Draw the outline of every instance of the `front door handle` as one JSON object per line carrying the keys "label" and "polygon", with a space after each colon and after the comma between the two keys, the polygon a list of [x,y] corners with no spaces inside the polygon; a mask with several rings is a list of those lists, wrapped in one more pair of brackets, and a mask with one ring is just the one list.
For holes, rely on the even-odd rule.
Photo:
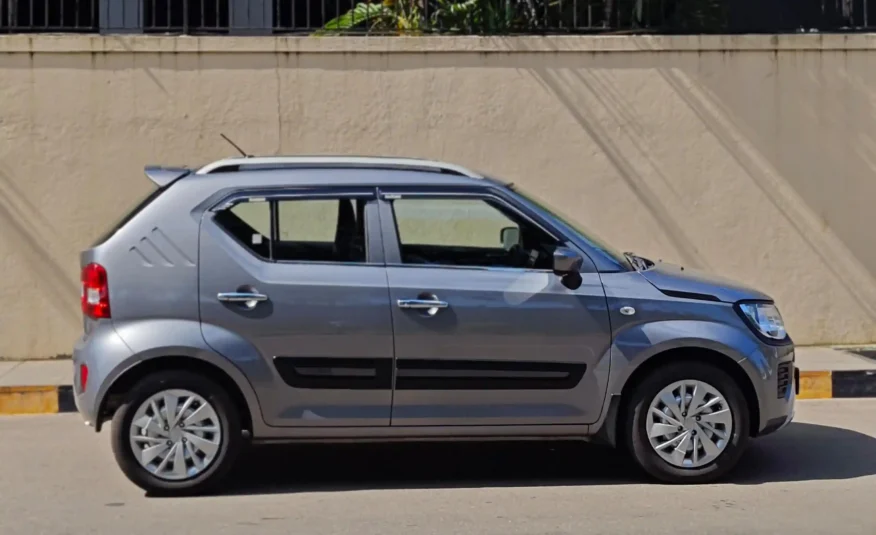
{"label": "front door handle", "polygon": [[397,306],[402,309],[422,310],[427,316],[433,316],[441,310],[449,307],[449,304],[436,298],[419,298],[415,299],[401,299],[397,300]]}
{"label": "front door handle", "polygon": [[267,301],[269,299],[267,295],[255,292],[227,292],[223,293],[218,293],[217,298],[220,302],[239,303],[244,307],[248,309],[252,309],[256,307],[259,302]]}

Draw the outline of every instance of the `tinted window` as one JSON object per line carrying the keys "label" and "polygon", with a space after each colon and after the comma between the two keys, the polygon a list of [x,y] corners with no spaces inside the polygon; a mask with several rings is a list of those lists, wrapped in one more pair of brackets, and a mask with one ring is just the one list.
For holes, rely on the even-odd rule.
{"label": "tinted window", "polygon": [[217,213],[215,221],[237,240],[242,245],[257,255],[267,259],[271,257],[271,227],[270,206],[268,202],[246,202],[237,204],[230,208]]}
{"label": "tinted window", "polygon": [[399,237],[402,262],[406,264],[423,264],[482,267],[506,267],[536,269],[551,269],[553,251],[557,244],[553,238],[521,216],[501,204],[488,199],[454,198],[405,198],[392,201]]}
{"label": "tinted window", "polygon": [[216,214],[216,222],[245,247],[259,256],[276,261],[359,262],[366,262],[364,199],[331,198],[251,202],[240,203]]}
{"label": "tinted window", "polygon": [[279,239],[286,241],[321,242],[333,242],[335,238],[340,201],[336,200],[297,200],[295,201],[282,201],[278,202],[279,216]]}
{"label": "tinted window", "polygon": [[277,202],[278,239],[274,246],[274,260],[285,261],[366,262],[364,207],[365,199],[346,199],[286,200]]}

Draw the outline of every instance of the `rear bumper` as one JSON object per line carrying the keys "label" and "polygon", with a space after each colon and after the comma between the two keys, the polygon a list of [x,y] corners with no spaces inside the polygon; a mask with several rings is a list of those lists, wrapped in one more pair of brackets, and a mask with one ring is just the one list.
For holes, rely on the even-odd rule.
{"label": "rear bumper", "polygon": [[[93,426],[99,431],[100,427],[99,414],[101,404],[109,383],[108,378],[117,371],[117,364],[130,357],[132,352],[119,336],[110,322],[105,320],[96,324],[90,332],[83,335],[76,343],[73,350],[73,392],[74,402],[78,411],[87,424]],[[83,385],[81,381],[81,371],[84,364],[88,369],[87,383]]]}

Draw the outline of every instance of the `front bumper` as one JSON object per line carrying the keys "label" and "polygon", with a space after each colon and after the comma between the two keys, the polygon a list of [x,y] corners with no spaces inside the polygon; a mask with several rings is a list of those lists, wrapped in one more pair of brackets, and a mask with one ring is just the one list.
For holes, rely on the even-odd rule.
{"label": "front bumper", "polygon": [[745,360],[754,365],[757,380],[755,386],[759,404],[759,427],[753,435],[762,436],[778,431],[793,421],[795,413],[796,399],[799,392],[799,370],[796,368],[794,346],[769,346],[765,345]]}

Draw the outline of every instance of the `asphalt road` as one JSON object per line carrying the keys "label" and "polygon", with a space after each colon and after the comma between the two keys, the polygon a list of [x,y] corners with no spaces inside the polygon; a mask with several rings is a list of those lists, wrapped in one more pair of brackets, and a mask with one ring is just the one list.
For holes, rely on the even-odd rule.
{"label": "asphalt road", "polygon": [[736,534],[876,534],[876,400],[800,401],[796,422],[774,436],[755,441],[730,482],[704,486],[664,486],[645,481],[623,456],[603,448],[569,443],[428,445],[306,446],[255,448],[242,460],[224,495],[203,498],[173,499],[149,498],[126,481],[114,464],[106,433],[95,434],[74,415],[0,418],[0,535],[73,534],[190,535],[251,534],[458,534],[499,535],[522,534]]}

